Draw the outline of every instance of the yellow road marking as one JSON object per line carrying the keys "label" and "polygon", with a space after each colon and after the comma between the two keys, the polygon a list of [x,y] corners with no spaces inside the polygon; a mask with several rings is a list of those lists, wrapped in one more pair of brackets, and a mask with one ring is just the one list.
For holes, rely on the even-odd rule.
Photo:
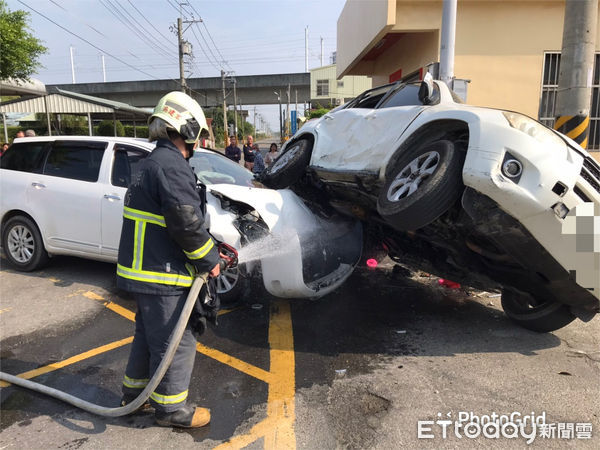
{"label": "yellow road marking", "polygon": [[0,314],[5,313],[3,312],[7,312],[13,309],[12,307],[8,307],[10,308],[5,308],[0,310]]}
{"label": "yellow road marking", "polygon": [[[270,370],[266,371],[229,355],[201,344],[197,342],[197,351],[207,356],[268,384],[267,418],[258,423],[246,434],[233,437],[228,441],[215,448],[221,449],[242,448],[263,437],[265,449],[296,449],[295,428],[295,357],[290,306],[288,301],[278,301],[271,304],[269,328]],[[67,359],[17,375],[21,378],[28,379],[42,375],[128,344],[133,341],[133,337],[130,337],[84,352]],[[106,307],[131,321],[135,321],[135,313],[111,301],[103,303]],[[103,297],[88,290],[83,295],[88,298],[103,301]],[[224,310],[219,313],[226,314],[240,308],[235,308],[230,310]],[[5,382],[0,382],[0,387],[10,386]]]}
{"label": "yellow road marking", "polygon": [[[130,343],[133,341],[133,337],[129,337],[124,339],[84,352],[62,361],[57,362],[35,369],[17,375],[19,378],[30,379],[56,370],[73,364],[111,350],[121,347]],[[0,382],[0,387],[5,387],[10,385],[10,383]]]}
{"label": "yellow road marking", "polygon": [[220,351],[206,346],[198,342],[197,345],[197,351],[215,360],[231,367],[241,372],[251,376],[269,384],[273,378],[272,374],[260,368],[245,362]]}
{"label": "yellow road marking", "polygon": [[264,449],[296,449],[294,424],[295,420],[295,356],[293,344],[293,334],[290,308],[288,301],[278,301],[271,304],[271,315],[269,329],[270,359],[271,363],[270,372],[272,379],[268,386],[267,418],[257,424],[246,434],[233,437],[228,441],[214,448],[219,450],[230,449],[242,449],[264,436]]}

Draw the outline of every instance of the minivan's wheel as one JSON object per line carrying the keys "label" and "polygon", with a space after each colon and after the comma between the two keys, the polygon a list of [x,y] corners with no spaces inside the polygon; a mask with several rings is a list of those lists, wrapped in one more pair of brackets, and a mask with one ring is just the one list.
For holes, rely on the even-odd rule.
{"label": "minivan's wheel", "polygon": [[550,332],[561,328],[572,322],[575,318],[567,305],[551,300],[536,299],[527,294],[507,289],[502,290],[501,303],[505,313],[509,318],[521,326],[527,329],[538,332]]}
{"label": "minivan's wheel", "polygon": [[237,303],[241,301],[246,287],[246,278],[241,275],[239,267],[232,268],[229,268],[221,272],[216,281],[217,283],[217,292],[222,306],[226,307]]}
{"label": "minivan's wheel", "polygon": [[279,189],[288,187],[298,181],[304,172],[310,161],[312,146],[311,142],[306,139],[300,139],[288,146],[285,150],[261,175],[260,180],[265,186],[275,189]]}
{"label": "minivan's wheel", "polygon": [[387,173],[386,181],[379,195],[377,203],[377,209],[383,219],[395,228],[402,231],[418,229],[432,222],[451,207],[459,197],[464,187],[462,181],[462,172],[464,157],[464,153],[449,140],[440,140],[411,148],[402,153]]}
{"label": "minivan's wheel", "polygon": [[49,257],[44,247],[40,233],[35,223],[25,216],[16,216],[9,219],[3,227],[2,234],[2,243],[7,259],[17,270],[24,271],[32,271],[41,267],[47,263]]}

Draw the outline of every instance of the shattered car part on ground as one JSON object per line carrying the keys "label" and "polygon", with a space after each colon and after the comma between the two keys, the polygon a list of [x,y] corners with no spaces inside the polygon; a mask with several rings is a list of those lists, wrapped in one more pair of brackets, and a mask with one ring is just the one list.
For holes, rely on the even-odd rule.
{"label": "shattered car part on ground", "polygon": [[361,220],[372,243],[398,261],[460,283],[488,290],[502,290],[502,304],[506,314],[521,326],[538,331],[551,331],[566,325],[577,317],[587,322],[600,310],[600,165],[573,140],[520,113],[465,105],[444,83],[432,80],[428,74],[421,83],[395,83],[368,90],[353,100],[304,125],[286,144],[279,158],[262,174],[261,181],[267,186],[277,188],[290,187],[305,200]]}

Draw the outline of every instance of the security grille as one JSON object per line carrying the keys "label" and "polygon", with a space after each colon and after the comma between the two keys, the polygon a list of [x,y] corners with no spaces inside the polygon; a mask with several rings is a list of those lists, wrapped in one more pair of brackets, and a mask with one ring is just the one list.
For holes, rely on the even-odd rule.
{"label": "security grille", "polygon": [[[544,62],[542,88],[539,113],[539,121],[550,127],[554,127],[555,117],[555,109],[558,86],[558,81],[560,66],[560,52],[546,52],[544,55]],[[600,150],[600,53],[595,53],[594,70],[591,101],[590,108],[590,121],[588,139],[588,150]]]}

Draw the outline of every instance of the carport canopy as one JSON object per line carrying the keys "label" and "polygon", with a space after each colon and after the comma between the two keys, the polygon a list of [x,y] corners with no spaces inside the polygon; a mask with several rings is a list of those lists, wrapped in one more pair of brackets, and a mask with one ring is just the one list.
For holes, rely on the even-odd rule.
{"label": "carport canopy", "polygon": [[48,125],[48,135],[52,134],[51,129],[50,114],[64,114],[87,115],[89,135],[92,136],[92,113],[95,118],[112,119],[114,124],[114,133],[116,137],[116,120],[131,120],[134,124],[134,135],[136,120],[146,121],[151,114],[153,110],[140,108],[123,103],[59,89],[55,88],[52,93],[14,100],[0,103],[0,112],[3,118],[4,128],[6,135],[6,113],[42,113],[46,114]]}

